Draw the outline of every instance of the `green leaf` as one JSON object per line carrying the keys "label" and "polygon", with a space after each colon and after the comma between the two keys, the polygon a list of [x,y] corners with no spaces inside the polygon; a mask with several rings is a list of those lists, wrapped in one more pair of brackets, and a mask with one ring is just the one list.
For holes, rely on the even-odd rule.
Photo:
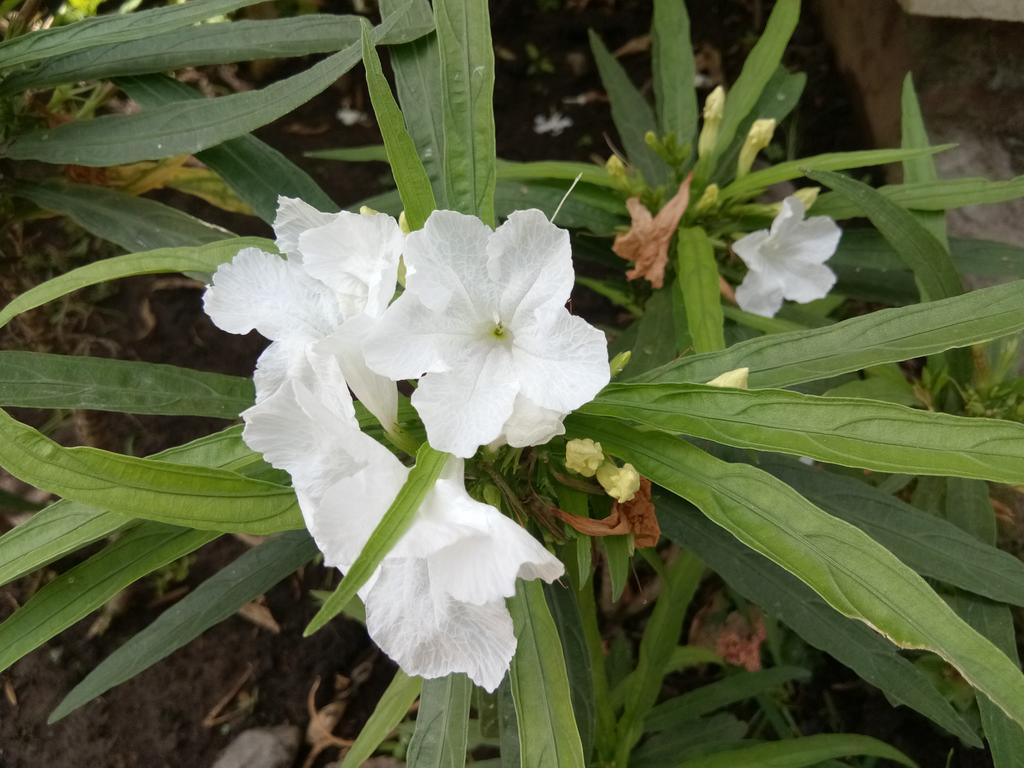
{"label": "green leaf", "polygon": [[254,403],[252,379],[193,370],[170,365],[17,351],[0,351],[0,407],[83,409],[141,414],[206,416],[233,420],[243,410]]}
{"label": "green leaf", "polygon": [[368,162],[387,162],[387,154],[384,145],[380,144],[368,145],[309,151],[304,153],[306,157],[344,162],[353,162],[357,163]]}
{"label": "green leaf", "polygon": [[447,205],[453,210],[477,216],[492,227],[495,222],[495,201],[496,169],[495,128],[492,99],[494,87],[494,59],[487,2],[483,0],[435,0],[433,4],[440,63],[444,146],[443,158]]}
{"label": "green leaf", "polygon": [[630,768],[677,768],[685,758],[718,751],[739,744],[748,730],[747,723],[741,721],[731,714],[721,713],[705,718],[679,723],[672,730],[659,733],[648,738],[632,754],[629,763]]}
{"label": "green leaf", "polygon": [[229,231],[206,223],[157,201],[98,186],[73,184],[52,181],[35,183],[19,181],[12,192],[15,196],[28,199],[41,208],[67,216],[91,234],[111,242],[128,251],[194,246],[223,240],[233,235]]}
{"label": "green leaf", "polygon": [[467,729],[473,685],[464,674],[451,674],[445,677],[424,681],[415,730],[406,755],[406,762],[409,768],[465,768],[467,752]]}
{"label": "green leaf", "polygon": [[[579,603],[574,589],[559,582],[544,585],[545,596],[560,639],[570,690],[572,706],[584,756],[589,757],[593,753],[597,715],[597,705],[594,684],[594,668]],[[590,542],[588,537],[584,537],[589,548]],[[591,577],[588,571],[586,578]]]}
{"label": "green leaf", "polygon": [[374,111],[383,139],[388,159],[405,211],[409,227],[413,230],[419,230],[436,207],[430,180],[418,155],[415,144],[406,129],[402,113],[391,92],[371,37],[369,24],[365,23],[362,30],[362,54],[366,72],[366,81]]}
{"label": "green leaf", "polygon": [[[750,197],[775,184],[801,177],[808,171],[836,171],[870,167],[899,162],[930,160],[932,155],[951,149],[956,145],[947,144],[938,146],[908,147],[900,149],[883,149],[823,154],[775,164],[765,169],[754,171],[723,188],[720,196],[722,200]],[[815,207],[814,214],[819,213]]]}
{"label": "green leaf", "polygon": [[590,185],[578,184],[569,197],[565,198],[571,182],[522,182],[501,180],[497,185],[495,202],[498,219],[507,217],[511,212],[532,207],[538,208],[551,218],[564,198],[564,203],[558,213],[557,224],[564,228],[586,230],[599,235],[612,235],[618,226],[628,223],[621,199],[609,189]]}
{"label": "green leaf", "polygon": [[808,587],[777,565],[744,545],[693,507],[667,492],[656,490],[655,502],[663,532],[676,543],[691,548],[740,595],[757,603],[786,624],[809,644],[827,653],[856,672],[863,680],[881,689],[892,702],[910,706],[968,744],[982,746],[973,729],[958,715],[925,673],[900,654],[892,644],[860,622],[844,617],[832,609]]}
{"label": "green leaf", "polygon": [[855,202],[913,272],[920,288],[922,300],[927,301],[952,297],[963,292],[962,284],[948,253],[940,241],[907,211],[867,185],[842,175],[826,171],[810,171],[807,176],[837,191],[847,198]]}
{"label": "green leaf", "polygon": [[679,768],[803,768],[807,766],[815,766],[828,759],[855,756],[865,756],[882,758],[910,768],[916,768],[916,763],[897,749],[870,737],[844,734],[823,734],[779,741],[715,753],[709,756],[685,761],[679,764]]}
{"label": "green leaf", "polygon": [[[339,208],[309,175],[280,152],[251,135],[244,135],[197,153],[196,158],[217,173],[239,198],[249,204],[255,214],[268,223],[273,223],[276,215],[278,196],[296,197],[324,211],[334,212]],[[204,98],[198,91],[170,77],[159,75],[119,78],[117,84],[144,109],[160,108],[173,103]]]}
{"label": "green leaf", "polygon": [[98,608],[124,588],[149,573],[195,550],[217,537],[220,533],[185,529],[158,523],[142,523],[92,557],[47,584],[0,626],[0,671],[7,669],[10,665]]}
{"label": "green leaf", "polygon": [[305,531],[295,531],[272,538],[243,554],[162,613],[155,621],[132,637],[106,658],[66,695],[48,718],[48,724],[57,722],[75,710],[152,666],[187,644],[213,626],[230,617],[242,606],[265,592],[317,555],[316,546]]}
{"label": "green leaf", "polygon": [[[945,211],[970,205],[993,204],[1024,198],[1024,175],[1009,180],[993,181],[987,179],[970,177],[883,186],[876,191],[892,202],[904,208],[920,211]],[[866,214],[857,202],[835,193],[821,195],[815,204],[813,213],[839,219],[859,217]]]}
{"label": "green leaf", "polygon": [[655,101],[661,134],[673,133],[681,146],[692,141],[696,135],[698,111],[695,83],[695,66],[690,31],[690,22],[686,7],[682,0],[654,0],[652,27],[652,67]]}
{"label": "green leaf", "polygon": [[592,163],[557,161],[516,162],[498,159],[497,176],[499,180],[524,181],[560,181],[571,182],[580,176],[580,183],[612,189],[616,189],[615,183],[604,169]]}
{"label": "green leaf", "polygon": [[696,352],[714,352],[725,348],[724,323],[720,295],[718,267],[712,244],[705,231],[698,226],[679,229],[677,245],[678,281],[682,294],[689,332]]}
{"label": "green leaf", "polygon": [[[448,209],[444,173],[444,116],[442,106],[441,66],[437,35],[426,35],[416,40],[391,47],[390,56],[399,102],[406,120],[406,125],[432,184],[435,199],[439,208]],[[417,21],[433,24],[433,14],[430,5],[424,1],[415,3],[410,10],[410,22]],[[388,15],[400,7],[401,0],[380,0],[381,14]]]}
{"label": "green leaf", "polygon": [[751,391],[693,384],[626,384],[610,384],[596,399],[581,409],[582,413],[619,418],[667,432],[682,433],[738,447],[792,454],[837,464],[895,473],[970,477],[1014,484],[1024,482],[1024,425],[1009,421],[963,417],[924,411],[878,401],[808,395],[784,390]]}
{"label": "green leaf", "polygon": [[632,348],[632,355],[626,368],[623,372],[623,378],[632,378],[643,374],[675,358],[681,345],[677,339],[677,331],[674,313],[675,309],[672,299],[672,287],[667,287],[654,292],[648,300],[638,326],[636,341]]}
{"label": "green leaf", "polygon": [[359,38],[360,17],[319,14],[309,14],[290,18],[254,21],[247,20],[194,26],[115,45],[98,47],[42,61],[35,67],[15,73],[0,84],[0,95],[10,95],[28,88],[39,89],[65,83],[105,79],[127,75],[155,74],[191,67],[214,65],[242,61],[273,59],[337,51]]}
{"label": "green leaf", "polygon": [[[362,46],[356,42],[302,72],[260,89],[211,99],[181,101],[129,115],[105,115],[91,120],[71,122],[53,129],[43,129],[18,137],[5,148],[6,156],[17,160],[32,159],[50,163],[106,166],[194,153],[246,134],[279,118],[305,103],[327,88],[359,62]],[[410,29],[400,23],[402,14],[394,14],[375,28],[375,39],[401,42],[426,33],[429,29]]]}
{"label": "green leaf", "polygon": [[1015,281],[944,300],[875,312],[821,328],[761,337],[738,343],[721,352],[690,356],[649,372],[638,380],[663,382],[678,381],[705,382],[727,371],[742,367],[750,367],[750,388],[782,387],[831,377],[876,365],[900,361],[992,340],[1024,330],[1024,281]]}
{"label": "green leaf", "polygon": [[374,711],[341,762],[339,768],[358,768],[365,763],[381,745],[404,718],[420,693],[423,682],[421,678],[407,676],[399,669],[378,703]]}
{"label": "green leaf", "polygon": [[690,552],[682,552],[666,569],[661,581],[662,587],[641,639],[636,669],[628,679],[623,712],[618,724],[617,765],[627,765],[630,753],[643,734],[643,722],[658,698],[671,656],[678,644],[685,617],[705,569],[703,563]]}
{"label": "green leaf", "polygon": [[649,712],[644,722],[645,730],[655,731],[672,729],[682,722],[707,715],[736,703],[767,693],[792,681],[807,681],[812,676],[808,670],[797,667],[780,666],[752,672],[741,672],[730,675],[719,681],[703,685],[694,690],[663,702]]}
{"label": "green leaf", "polygon": [[698,163],[697,176],[706,176],[715,167],[718,159],[738,135],[738,129],[754,108],[769,81],[781,63],[783,54],[800,16],[800,0],[781,0],[775,4],[764,31],[746,59],[740,74],[727,96],[724,113],[718,134],[715,150]]}
{"label": "green leaf", "polygon": [[657,130],[657,123],[652,109],[631,80],[623,67],[608,50],[601,39],[594,31],[589,30],[590,45],[602,83],[607,93],[610,102],[612,118],[630,163],[635,166],[649,185],[656,186],[668,181],[669,169],[662,159],[646,144],[645,132]]}
{"label": "green leaf", "polygon": [[344,609],[346,605],[376,570],[384,558],[407,530],[424,499],[432,489],[450,457],[448,453],[438,452],[424,442],[417,452],[415,465],[387,511],[377,525],[357,558],[344,576],[342,582],[321,607],[304,631],[304,636],[308,636],[319,630]]}
{"label": "green leaf", "polygon": [[0,43],[0,71],[17,67],[36,61],[51,60],[97,46],[112,47],[117,44],[146,38],[192,25],[218,15],[224,14],[256,3],[260,0],[192,0],[191,2],[130,13],[104,15],[62,26],[38,31]]}
{"label": "green leaf", "polygon": [[585,760],[573,710],[567,671],[557,629],[546,602],[541,582],[518,580],[515,596],[508,601],[517,640],[517,651],[511,662],[510,679],[518,727],[521,768],[584,768]]}
{"label": "green leaf", "polygon": [[214,531],[244,532],[259,535],[303,527],[294,494],[291,488],[248,478],[230,471],[192,466],[185,467],[160,460],[135,458],[87,447],[63,448],[33,429],[16,421],[0,410],[0,466],[23,481],[68,499],[134,517]]}
{"label": "green leaf", "polygon": [[859,529],[820,510],[777,479],[749,465],[724,463],[680,439],[657,433],[643,433],[596,419],[574,418],[572,432],[596,439],[610,453],[632,463],[643,476],[695,504],[703,513],[749,547],[779,564],[817,592],[839,613],[866,623],[900,647],[932,651],[954,666],[971,685],[983,692],[1018,723],[1024,721],[1024,676],[1001,651],[962,621],[924,580]]}

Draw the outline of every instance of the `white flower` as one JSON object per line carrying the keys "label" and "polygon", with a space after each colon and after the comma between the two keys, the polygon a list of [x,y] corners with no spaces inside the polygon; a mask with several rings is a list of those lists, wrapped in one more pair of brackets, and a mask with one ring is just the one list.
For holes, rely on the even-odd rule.
{"label": "white flower", "polygon": [[824,298],[835,283],[835,274],[824,263],[835,253],[842,231],[831,218],[820,216],[804,220],[805,208],[799,197],[791,196],[784,199],[770,230],[758,230],[733,243],[733,249],[749,268],[749,272],[736,291],[736,300],[742,310],[768,317],[774,316],[781,307],[784,298],[802,303]]}
{"label": "white flower", "polygon": [[412,400],[426,428],[431,446],[466,459],[481,446],[504,440],[516,447],[543,443],[564,432],[563,417],[593,398],[610,379],[605,335],[565,309],[574,280],[568,233],[551,224],[540,210],[517,211],[494,232],[477,218],[449,211],[434,211],[422,229],[409,235],[405,244],[406,290],[384,314],[367,342],[367,362],[372,370],[396,380],[421,378]]}
{"label": "white flower", "polygon": [[[376,643],[409,674],[432,678],[463,672],[481,687],[493,692],[504,676],[517,645],[505,599],[514,595],[516,578],[554,580],[564,574],[563,564],[522,528],[491,506],[475,501],[465,492],[462,460],[453,457],[418,511],[411,526],[359,592],[366,606],[367,630]],[[333,382],[314,377],[315,394],[299,383],[289,382],[245,414],[244,441],[274,466],[290,472],[306,523],[327,564],[346,571],[353,563],[410,472],[388,450],[360,431],[351,415],[338,410],[325,394]]]}
{"label": "white flower", "polygon": [[554,136],[559,136],[567,129],[573,126],[574,122],[571,118],[556,111],[547,116],[539,114],[534,117],[534,133],[541,135],[550,134]]}
{"label": "white flower", "polygon": [[394,218],[381,214],[366,216],[344,211],[336,214],[323,213],[297,199],[281,198],[275,223],[277,243],[285,258],[253,248],[242,249],[231,262],[219,267],[203,300],[206,311],[218,328],[242,335],[255,329],[272,342],[259,358],[254,378],[257,402],[262,402],[290,379],[308,382],[315,369],[334,380],[333,395],[351,411],[349,387],[387,429],[393,429],[397,412],[397,389],[393,382],[370,371],[364,363],[363,345],[373,323],[383,313],[394,293],[404,236]]}

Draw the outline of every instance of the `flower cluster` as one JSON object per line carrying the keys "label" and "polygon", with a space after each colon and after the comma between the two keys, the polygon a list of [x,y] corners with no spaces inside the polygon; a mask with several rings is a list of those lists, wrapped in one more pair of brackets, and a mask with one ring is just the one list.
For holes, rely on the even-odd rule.
{"label": "flower cluster", "polygon": [[[494,507],[473,499],[465,489],[464,462],[482,446],[541,444],[562,433],[565,415],[594,397],[610,378],[605,336],[565,309],[574,278],[568,234],[534,210],[516,212],[495,231],[476,218],[445,210],[433,213],[422,230],[405,235],[396,220],[384,214],[322,213],[298,200],[281,198],[274,230],[284,257],[248,248],[218,270],[204,300],[207,312],[220,329],[239,334],[256,330],[272,341],[256,365],[256,405],[244,413],[244,440],[271,464],[290,473],[304,519],[328,566],[349,569],[410,472],[389,450],[358,428],[353,395],[390,431],[397,431],[398,381],[417,381],[412,400],[434,448],[454,454],[409,528],[361,591],[370,636],[410,674],[433,678],[460,671],[490,691],[501,682],[517,644],[504,600],[514,594],[516,578],[555,580],[564,567],[540,542]],[[405,290],[393,302],[401,260],[406,264]]]}

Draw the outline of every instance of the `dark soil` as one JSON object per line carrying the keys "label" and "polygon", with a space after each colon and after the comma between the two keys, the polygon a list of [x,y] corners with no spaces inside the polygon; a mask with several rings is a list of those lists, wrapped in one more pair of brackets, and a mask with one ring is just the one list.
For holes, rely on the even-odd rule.
{"label": "dark soil", "polygon": [[[70,688],[107,655],[158,615],[156,583],[147,579],[132,588],[106,633],[89,638],[89,617],[0,676],[11,698],[0,697],[0,768],[138,768],[207,767],[237,732],[249,727],[290,723],[304,729],[309,721],[306,696],[317,677],[322,680],[317,706],[332,700],[338,674],[347,677],[370,659],[373,674],[351,698],[336,734],[352,737],[366,718],[394,668],[378,655],[357,623],[340,618],[308,641],[300,633],[317,608],[308,590],[331,588],[337,576],[313,565],[270,591],[265,600],[282,631],[276,635],[239,617],[230,618],[166,660],[55,725],[46,726],[46,716]],[[495,102],[499,155],[514,160],[606,158],[614,131],[589,52],[587,28],[598,30],[611,51],[648,32],[651,3],[638,0],[495,0],[492,4],[493,31],[499,55]],[[74,319],[74,334],[56,324],[52,309],[37,311],[0,338],[0,347],[101,354],[249,376],[263,343],[258,337],[232,337],[215,330],[202,313],[199,285],[161,278],[138,278],[66,301],[61,310]],[[301,154],[309,150],[376,143],[380,137],[370,124],[341,129],[334,115],[343,102],[369,111],[358,70],[294,113],[257,133],[309,171],[338,203],[346,206],[384,188],[390,181],[385,165],[314,162]],[[822,657],[814,686],[801,691],[795,714],[808,733],[833,729],[874,734],[891,740],[927,766],[944,765],[950,742],[910,712],[891,709],[878,693],[857,682],[847,670]],[[797,116],[796,149],[803,154],[863,147],[864,140],[811,13],[805,14],[787,62],[807,72],[810,80]],[[220,421],[78,413],[55,432],[59,439],[144,455],[223,427]],[[690,3],[695,45],[706,50],[712,77],[717,50],[726,80],[734,79],[771,2],[710,0]],[[192,588],[243,551],[245,544],[227,536],[197,553],[183,582],[169,589]],[[80,262],[110,254],[106,247],[60,224],[34,230],[58,254],[69,238],[78,244]],[[164,197],[241,234],[269,234],[257,220],[196,206],[192,198]],[[41,265],[33,282],[9,259],[0,278],[0,304],[29,285],[74,265]],[[287,61],[255,71],[244,65],[232,75],[258,84],[296,72],[307,63]],[[203,719],[248,670],[252,671],[227,709],[239,715],[216,727],[203,727]],[[30,577],[0,590],[0,620],[31,594],[38,584]],[[566,114],[575,124],[559,136],[538,136],[533,129],[535,115]],[[649,92],[649,52],[640,51],[622,58],[637,84]],[[839,722],[821,719],[826,691],[837,705]],[[58,573],[83,558],[81,553],[52,567]],[[330,2],[324,10],[349,13],[348,3]],[[329,749],[314,765],[326,765],[338,752]],[[965,756],[955,766],[989,765]],[[222,80],[217,72],[203,73],[215,85]]]}

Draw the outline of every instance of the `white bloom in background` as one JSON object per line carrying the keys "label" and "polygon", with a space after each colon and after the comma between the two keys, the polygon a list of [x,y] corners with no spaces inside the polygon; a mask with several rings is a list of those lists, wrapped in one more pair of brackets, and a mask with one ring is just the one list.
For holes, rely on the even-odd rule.
{"label": "white bloom in background", "polygon": [[[360,591],[366,608],[367,628],[373,640],[409,674],[432,678],[463,672],[484,689],[492,692],[504,677],[517,645],[505,599],[514,595],[516,578],[554,580],[563,575],[563,564],[526,531],[493,507],[473,500],[465,491],[462,460],[453,457],[418,511],[411,526]],[[380,444],[360,431],[352,415],[337,409],[332,398],[324,396],[334,383],[314,377],[314,391],[291,381],[245,413],[245,442],[274,466],[290,472],[306,523],[328,565],[348,570],[405,481],[410,470]]]}
{"label": "white bloom in background", "polygon": [[541,135],[549,134],[553,136],[559,136],[567,129],[573,126],[574,122],[571,118],[556,111],[547,116],[539,114],[534,117],[534,133]]}
{"label": "white bloom in background", "polygon": [[778,312],[784,299],[805,303],[825,297],[834,284],[837,276],[824,263],[835,253],[842,231],[831,218],[821,216],[804,219],[805,207],[799,198],[790,195],[782,201],[781,207],[769,230],[756,231],[735,242],[732,248],[750,270],[736,292],[736,300],[742,310],[771,318]]}
{"label": "white bloom in background", "polygon": [[516,447],[541,444],[564,432],[563,419],[570,412],[592,399],[610,380],[605,335],[565,309],[574,280],[568,233],[552,224],[539,209],[515,212],[494,232],[478,218],[449,211],[434,211],[422,230],[409,234],[405,246],[406,290],[383,315],[366,344],[367,362],[371,369],[394,380],[421,379],[412,398],[433,447],[468,459],[481,446],[503,440]]}
{"label": "white bloom in background", "polygon": [[218,328],[241,335],[255,330],[273,342],[260,356],[254,378],[258,403],[270,396],[288,380],[309,381],[315,368],[335,381],[334,395],[351,410],[348,386],[388,430],[394,426],[397,410],[397,389],[395,383],[370,371],[364,363],[363,344],[370,329],[386,308],[395,291],[398,265],[405,237],[394,219],[381,213],[367,216],[348,212],[327,214],[297,200],[281,197],[275,227],[277,243],[285,258],[253,248],[242,249],[231,262],[218,268],[203,300],[206,311]]}

